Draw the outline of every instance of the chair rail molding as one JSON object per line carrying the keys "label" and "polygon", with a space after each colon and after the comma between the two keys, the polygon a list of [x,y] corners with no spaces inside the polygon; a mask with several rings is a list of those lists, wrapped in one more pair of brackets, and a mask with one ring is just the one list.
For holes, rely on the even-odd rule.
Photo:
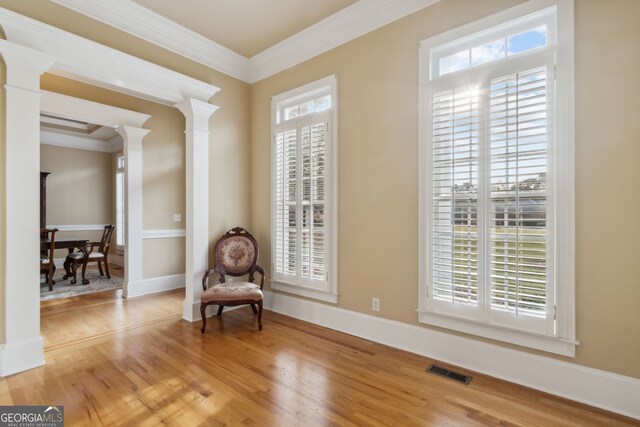
{"label": "chair rail molding", "polygon": [[254,83],[330,50],[410,14],[436,3],[441,0],[361,0],[248,59],[130,0],[115,0],[108,2],[97,0],[52,0],[56,3],[89,17],[152,43],[216,70],[249,83]]}
{"label": "chair rail molding", "polygon": [[171,238],[177,238],[186,237],[186,229],[155,229],[153,230],[144,230],[142,235],[143,239],[150,239]]}
{"label": "chair rail molding", "polygon": [[53,55],[57,59],[49,72],[58,75],[171,106],[186,98],[193,98],[206,102],[221,89],[217,87],[117,50],[13,12],[0,7],[0,25],[9,41]]}
{"label": "chair rail molding", "polygon": [[103,231],[107,224],[69,224],[67,225],[47,225],[47,228],[56,228],[60,232],[65,232],[72,231],[70,232],[81,231]]}

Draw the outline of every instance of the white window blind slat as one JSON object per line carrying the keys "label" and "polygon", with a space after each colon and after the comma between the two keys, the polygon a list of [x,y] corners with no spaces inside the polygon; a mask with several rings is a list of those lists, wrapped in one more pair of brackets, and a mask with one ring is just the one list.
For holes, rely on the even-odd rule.
{"label": "white window blind slat", "polygon": [[124,156],[118,156],[116,160],[116,236],[116,245],[119,250],[123,250],[125,245],[125,183]]}
{"label": "white window blind slat", "polygon": [[548,277],[547,270],[548,245],[546,184],[547,178],[547,67],[540,67],[492,79],[490,83],[490,144],[491,201],[489,217],[490,225],[491,268],[491,308],[518,315],[546,317]]}
{"label": "white window blind slat", "polygon": [[[548,120],[548,66],[537,66],[479,81],[477,86],[461,85],[435,92],[431,98],[431,165],[430,272],[432,307],[439,312],[473,318],[487,316],[497,323],[514,326],[510,319],[521,318],[546,320],[548,316],[549,289],[553,287],[547,268],[550,251],[550,237],[547,227]],[[544,330],[544,324],[536,323],[532,330]]]}
{"label": "white window blind slat", "polygon": [[305,119],[297,122],[293,121],[282,126],[286,128],[276,133],[275,164],[275,244],[274,265],[277,273],[292,276],[291,280],[298,276],[309,284],[316,282],[326,282],[326,216],[325,205],[326,147],[328,135],[328,123],[324,114],[316,120]]}

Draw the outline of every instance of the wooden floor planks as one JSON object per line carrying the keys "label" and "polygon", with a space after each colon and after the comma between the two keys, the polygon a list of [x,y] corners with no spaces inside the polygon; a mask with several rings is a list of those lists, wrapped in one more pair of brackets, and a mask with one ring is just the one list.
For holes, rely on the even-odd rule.
{"label": "wooden floor planks", "polygon": [[78,298],[45,302],[42,306],[42,332],[45,339],[46,366],[0,379],[0,404],[64,404],[67,425],[112,425],[153,426],[161,424],[181,426],[238,425],[274,426],[505,425],[583,426],[588,425],[639,425],[634,420],[472,372],[473,381],[466,386],[424,372],[432,360],[266,311],[264,331],[257,331],[256,319],[248,307],[224,313],[222,318],[212,318],[204,335],[199,332],[199,323],[191,324],[181,319],[183,292],[172,292],[127,300],[120,299],[119,290]]}

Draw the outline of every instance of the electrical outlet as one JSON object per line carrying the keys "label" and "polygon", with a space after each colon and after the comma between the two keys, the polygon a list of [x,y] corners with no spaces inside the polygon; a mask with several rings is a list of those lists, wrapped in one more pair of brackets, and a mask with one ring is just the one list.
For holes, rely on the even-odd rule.
{"label": "electrical outlet", "polygon": [[372,310],[376,312],[379,312],[380,310],[380,302],[379,298],[372,298]]}
{"label": "electrical outlet", "polygon": [[182,221],[182,217],[181,214],[177,213],[174,213],[173,216],[173,221],[176,222],[180,222]]}

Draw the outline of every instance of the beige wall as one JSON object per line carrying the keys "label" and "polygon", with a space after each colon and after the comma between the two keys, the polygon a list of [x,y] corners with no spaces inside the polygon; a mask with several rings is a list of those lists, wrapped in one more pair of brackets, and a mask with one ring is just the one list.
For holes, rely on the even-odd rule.
{"label": "beige wall", "polygon": [[[172,217],[174,212],[179,213],[184,211],[184,190],[185,186],[184,169],[184,117],[177,109],[49,74],[45,74],[41,79],[42,89],[148,114],[152,116],[143,126],[150,131],[143,141],[143,229],[161,229],[184,228],[184,223],[174,223]],[[159,252],[158,247],[154,248],[155,258],[144,257],[143,274],[145,278],[154,277],[157,267],[147,263],[156,262],[166,274],[184,273],[184,262],[175,262],[177,253],[184,252],[184,239],[174,238],[163,244],[164,251]],[[151,247],[145,241],[144,248]]]}
{"label": "beige wall", "polygon": [[[41,166],[40,170],[44,172],[51,172],[47,179],[47,225],[72,225],[105,224],[113,223],[115,211],[113,193],[115,171],[113,167],[112,154],[93,151],[47,145],[41,144],[40,161]],[[75,237],[98,241],[102,235],[102,231],[89,231],[77,232],[58,232],[56,237]],[[55,258],[65,257],[66,250],[58,250]]]}
{"label": "beige wall", "polygon": [[[212,245],[222,232],[237,224],[248,224],[249,218],[249,125],[250,86],[245,83],[199,64],[48,1],[38,0],[23,2],[0,0],[0,6],[179,72],[220,87],[221,91],[210,101],[221,108],[210,119],[210,238]],[[153,115],[144,127],[152,131],[144,138],[143,167],[143,229],[185,229],[185,183],[184,116],[176,109],[45,73],[42,79],[43,89]],[[143,273],[145,278],[184,272],[184,238],[145,240]],[[173,213],[182,213],[183,222],[173,222]],[[4,134],[4,126],[0,130]]]}
{"label": "beige wall", "polygon": [[[270,269],[270,140],[269,97],[333,73],[339,73],[340,237],[340,307],[370,314],[370,297],[380,297],[382,317],[416,324],[417,290],[417,125],[418,41],[513,5],[518,0],[446,0],[254,85],[250,86],[44,0],[24,2],[0,0],[0,7],[4,7],[221,87],[223,91],[211,100],[222,108],[211,118],[210,242],[230,226],[248,224],[261,243],[261,264]],[[638,316],[640,264],[634,257],[640,250],[640,221],[634,221],[640,208],[640,196],[635,187],[640,181],[640,146],[637,142],[640,89],[636,75],[640,65],[640,30],[636,22],[640,7],[637,0],[576,0],[576,148],[577,256],[576,269],[577,335],[580,342],[574,362],[640,378],[640,324]],[[184,172],[164,158],[179,155],[183,165],[184,120],[170,108],[52,76],[43,77],[43,88],[169,119],[170,124],[149,121],[150,134],[145,140],[145,228],[183,228],[171,221],[171,214],[184,208]],[[156,271],[166,255],[182,251],[183,239],[171,239],[176,247],[157,246],[159,254],[145,242],[145,276],[173,273],[178,266]],[[165,195],[156,193],[160,180],[170,186]],[[156,170],[147,159],[163,159]],[[0,155],[0,172],[4,166],[4,150]],[[4,127],[2,122],[0,143],[3,147]],[[5,245],[0,229],[0,252]],[[159,168],[174,178],[165,179]],[[0,70],[0,84],[5,82]]]}
{"label": "beige wall", "polygon": [[[252,86],[252,178],[251,185],[252,227],[262,245],[262,264],[270,269],[270,98],[277,94],[334,73],[338,73],[339,131],[339,277],[340,307],[417,325],[418,265],[418,44],[421,40],[513,5],[518,1],[444,0],[437,4],[267,79]],[[581,343],[574,359],[557,357],[580,364],[640,378],[640,323],[638,316],[640,264],[635,258],[640,251],[640,223],[637,219],[640,208],[640,194],[635,187],[640,183],[639,112],[640,87],[637,76],[640,65],[640,2],[633,0],[577,0],[576,5],[576,65],[577,259],[576,268],[577,336]],[[370,311],[372,297],[381,298],[381,310],[379,314]]]}

